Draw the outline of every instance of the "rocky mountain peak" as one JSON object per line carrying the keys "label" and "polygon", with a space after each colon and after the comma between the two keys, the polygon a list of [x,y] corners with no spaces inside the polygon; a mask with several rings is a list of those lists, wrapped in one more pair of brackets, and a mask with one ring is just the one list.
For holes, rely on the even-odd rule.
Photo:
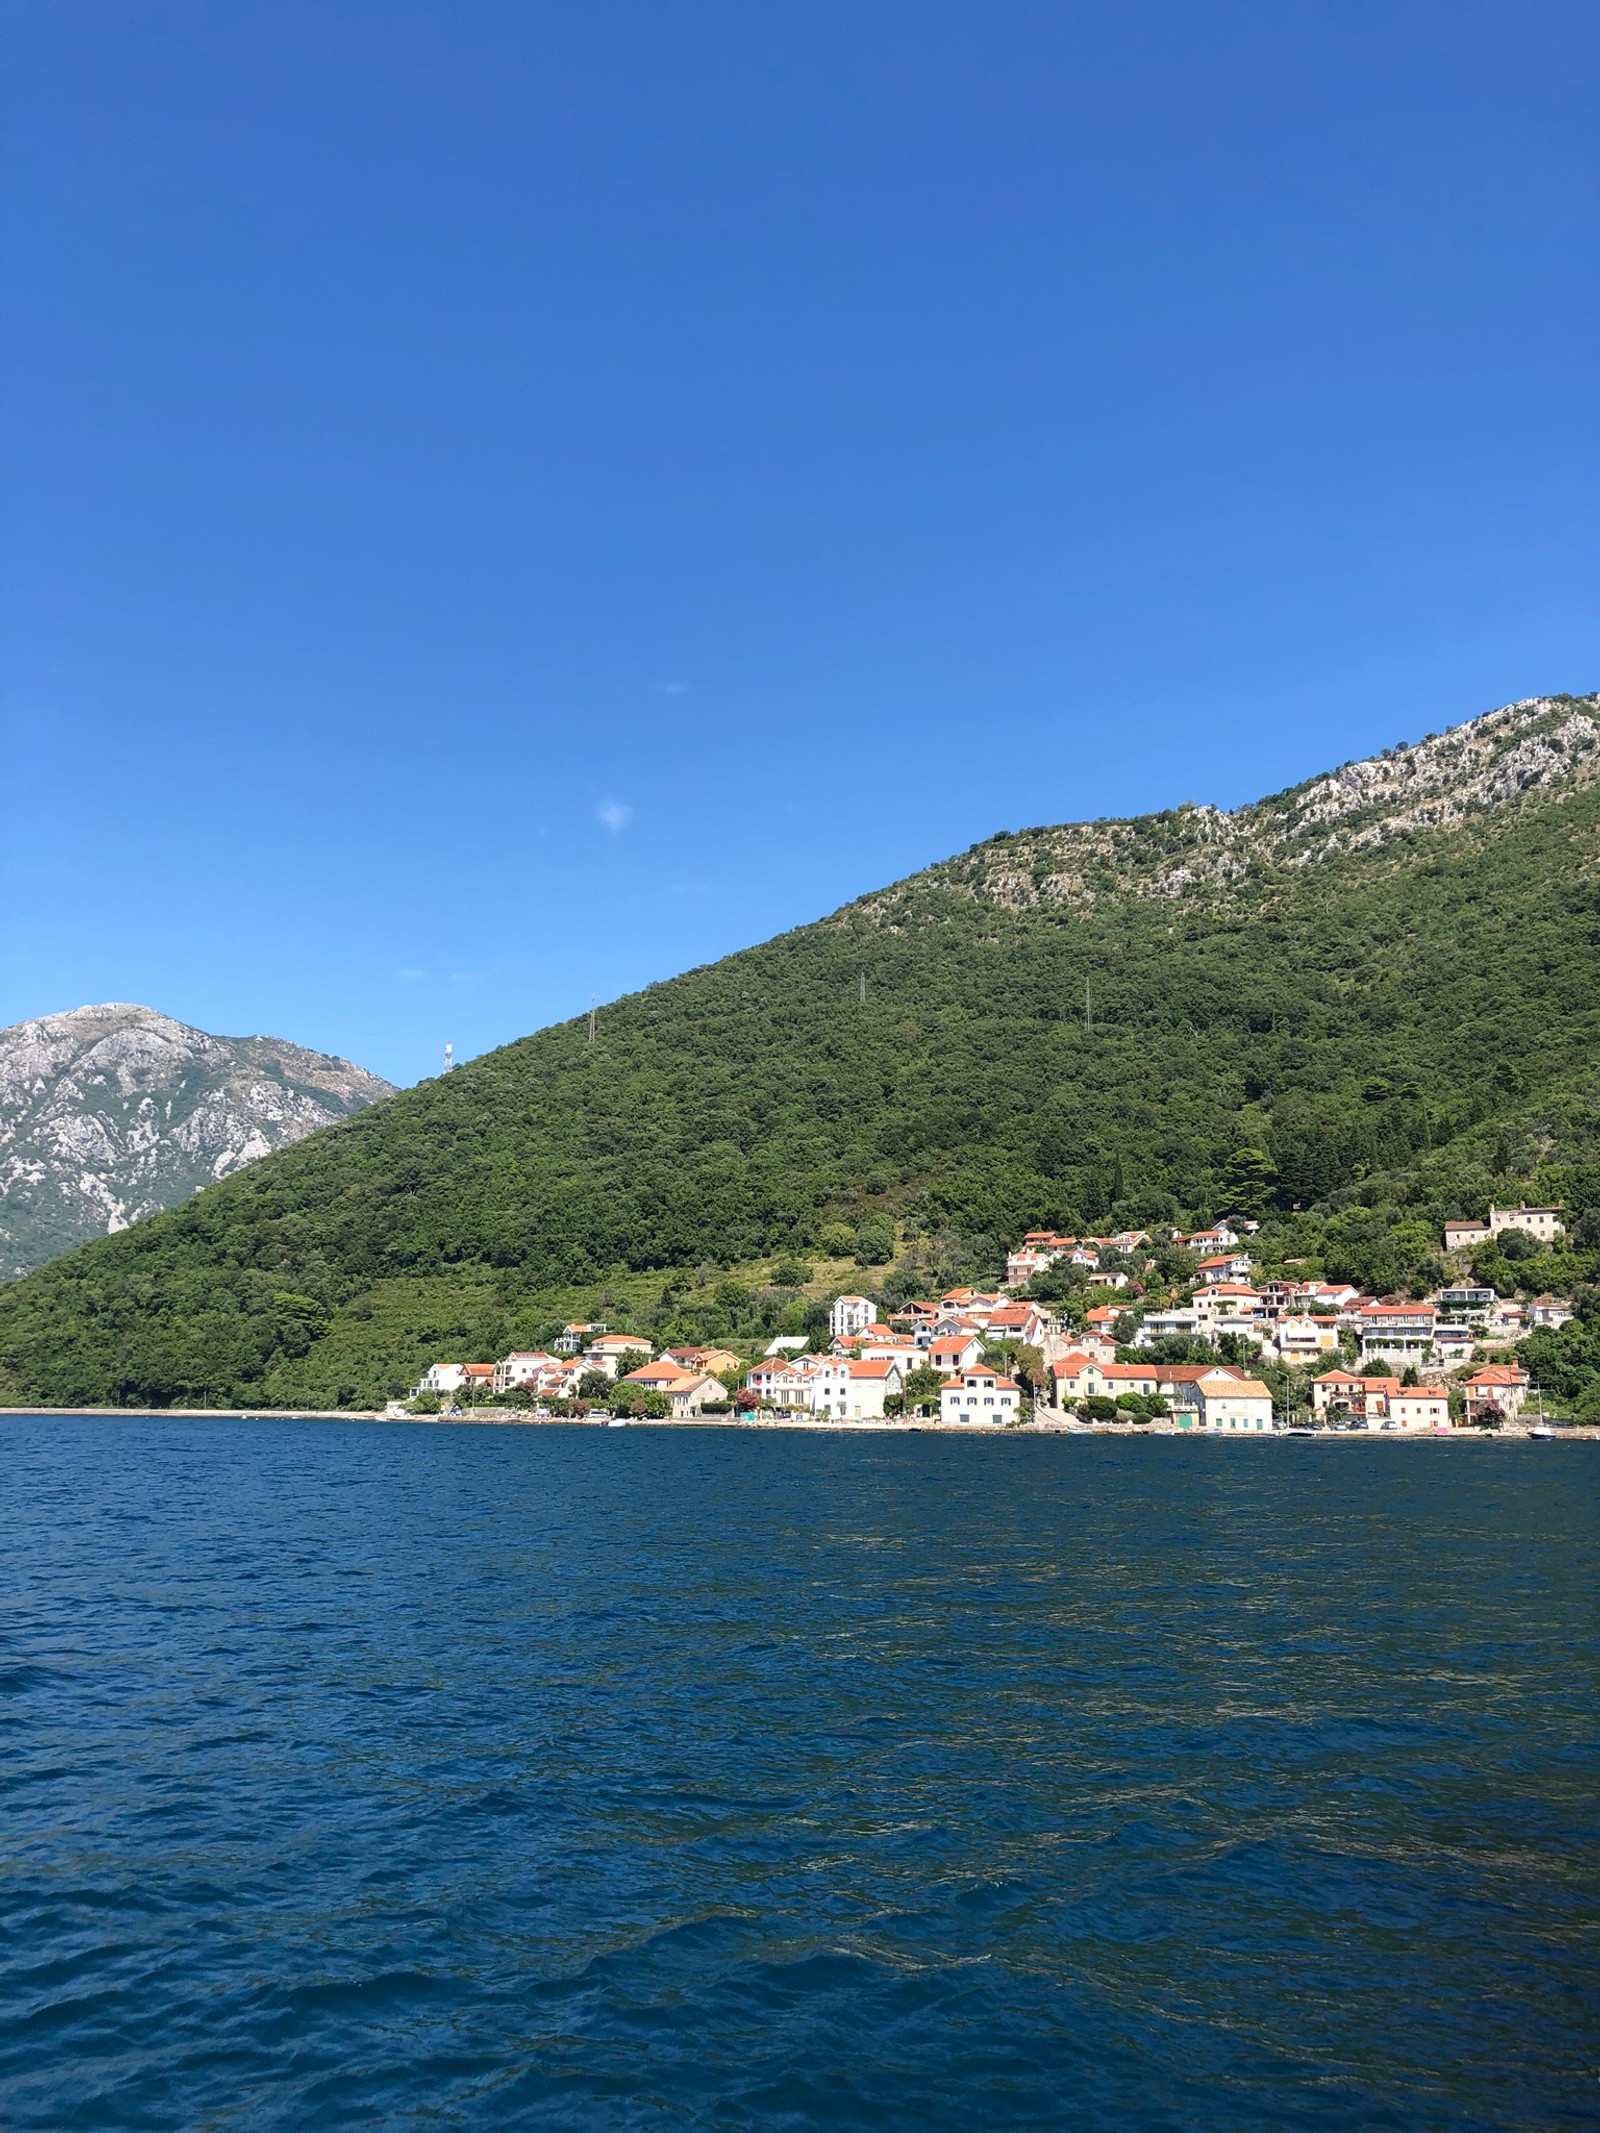
{"label": "rocky mountain peak", "polygon": [[909,895],[924,885],[1018,909],[1054,903],[1086,903],[1107,895],[1178,899],[1225,892],[1262,868],[1296,869],[1503,811],[1552,788],[1588,784],[1600,775],[1600,697],[1530,697],[1413,744],[1400,745],[1235,810],[1189,805],[1154,815],[1062,825],[1002,834],[853,908],[853,916],[894,927]]}
{"label": "rocky mountain peak", "polygon": [[193,1191],[392,1092],[389,1084],[344,1060],[268,1037],[218,1038],[135,1003],[102,1003],[30,1020],[0,1032],[0,1271],[9,1279],[92,1236],[115,1231],[188,1196]]}

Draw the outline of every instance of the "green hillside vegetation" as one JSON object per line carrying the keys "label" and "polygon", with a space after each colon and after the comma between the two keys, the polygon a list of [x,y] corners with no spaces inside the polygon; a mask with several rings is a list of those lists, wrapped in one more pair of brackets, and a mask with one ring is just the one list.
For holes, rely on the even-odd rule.
{"label": "green hillside vegetation", "polygon": [[[1078,1230],[1196,1223],[1229,1212],[1263,1217],[1262,1256],[1390,1292],[1437,1281],[1440,1222],[1514,1197],[1562,1197],[1575,1215],[1572,1248],[1545,1265],[1498,1268],[1500,1280],[1570,1289],[1596,1278],[1600,1185],[1600,789],[1569,785],[1459,823],[1292,866],[1263,851],[1216,889],[1184,896],[1143,892],[1128,870],[1164,864],[1193,832],[1181,813],[1123,826],[1117,880],[1090,894],[1011,904],[981,891],[1024,840],[1006,838],[827,919],[604,1008],[592,1047],[583,1021],[554,1026],[386,1101],[205,1191],[180,1209],[70,1254],[0,1296],[0,1370],[10,1399],[63,1404],[219,1401],[368,1405],[400,1392],[429,1359],[520,1344],[614,1288],[665,1332],[712,1338],[763,1331],[806,1303],[769,1279],[773,1256],[847,1252],[896,1288],[996,1273],[1007,1244],[1038,1223]],[[1600,1362],[1578,1353],[1596,1327],[1555,1336],[1577,1398]],[[746,1300],[716,1298],[733,1267]]]}

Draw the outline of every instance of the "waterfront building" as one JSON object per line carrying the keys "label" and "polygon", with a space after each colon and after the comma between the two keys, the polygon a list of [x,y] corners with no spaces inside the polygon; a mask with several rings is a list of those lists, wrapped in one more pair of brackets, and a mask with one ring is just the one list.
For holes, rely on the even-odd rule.
{"label": "waterfront building", "polygon": [[1020,1411],[1021,1389],[1015,1382],[991,1370],[974,1369],[965,1371],[942,1389],[940,1405],[940,1421],[1001,1426],[1014,1420]]}
{"label": "waterfront building", "polygon": [[1081,1350],[1075,1350],[1051,1365],[1053,1404],[1060,1409],[1072,1408],[1088,1398],[1116,1398],[1125,1394],[1154,1395],[1158,1390],[1161,1372],[1156,1364],[1122,1364],[1101,1362]]}
{"label": "waterfront building", "polygon": [[1450,1428],[1448,1389],[1440,1384],[1410,1387],[1399,1386],[1388,1395],[1388,1420],[1398,1428],[1436,1430]]}
{"label": "waterfront building", "polygon": [[467,1381],[466,1377],[467,1365],[459,1362],[438,1362],[429,1366],[414,1389],[415,1394],[449,1395],[459,1391]]}
{"label": "waterfront building", "polygon": [[536,1382],[551,1370],[559,1367],[552,1356],[542,1351],[516,1351],[498,1360],[494,1366],[493,1389],[497,1393]]}
{"label": "waterfront building", "polygon": [[1241,1377],[1230,1371],[1216,1370],[1174,1386],[1178,1427],[1224,1432],[1265,1432],[1273,1427],[1272,1399],[1268,1387],[1259,1380]]}
{"label": "waterfront building", "polygon": [[717,1403],[726,1399],[726,1392],[718,1380],[704,1373],[686,1370],[664,1358],[627,1373],[621,1382],[661,1393],[669,1400],[673,1419],[684,1419],[700,1414],[707,1403]]}
{"label": "waterfront building", "polygon": [[1466,1420],[1470,1426],[1517,1418],[1522,1411],[1530,1386],[1528,1373],[1515,1364],[1496,1364],[1482,1367],[1465,1384]]}
{"label": "waterfront building", "polygon": [[1407,1387],[1395,1376],[1358,1376],[1336,1369],[1316,1380],[1312,1388],[1313,1411],[1324,1418],[1342,1413],[1371,1427],[1391,1423],[1404,1429],[1426,1429],[1450,1426],[1447,1387],[1437,1383]]}

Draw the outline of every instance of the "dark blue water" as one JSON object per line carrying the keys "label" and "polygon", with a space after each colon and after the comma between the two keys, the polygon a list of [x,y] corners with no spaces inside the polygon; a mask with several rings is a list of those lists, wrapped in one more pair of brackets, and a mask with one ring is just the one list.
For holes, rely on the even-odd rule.
{"label": "dark blue water", "polygon": [[0,1649],[0,2123],[9,2128],[640,2127],[1542,2128],[1600,2124],[1595,1448],[1550,1446],[1046,1441],[70,1419],[4,1425]]}

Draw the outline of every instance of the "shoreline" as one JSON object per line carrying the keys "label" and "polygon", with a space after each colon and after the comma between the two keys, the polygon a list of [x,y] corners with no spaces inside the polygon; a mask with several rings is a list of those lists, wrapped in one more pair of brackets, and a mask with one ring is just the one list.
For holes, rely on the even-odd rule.
{"label": "shoreline", "polygon": [[[1269,1442],[1288,1438],[1287,1430],[1268,1431],[1180,1429],[1170,1423],[1121,1424],[1048,1421],[1009,1426],[979,1423],[791,1417],[688,1418],[627,1418],[629,1428],[808,1432],[822,1434],[965,1436],[998,1439],[1057,1437],[1128,1439],[1166,1438],[1200,1442]],[[233,1421],[332,1421],[444,1427],[601,1429],[615,1425],[582,1417],[557,1417],[502,1410],[453,1415],[398,1415],[376,1410],[317,1410],[258,1407],[245,1408],[51,1407],[0,1406],[0,1420],[56,1416],[95,1419],[174,1419]],[[1456,1428],[1445,1430],[1319,1430],[1311,1434],[1317,1442],[1530,1442],[1530,1425],[1511,1425],[1496,1431]],[[1600,1440],[1600,1425],[1552,1424],[1551,1442]]]}

